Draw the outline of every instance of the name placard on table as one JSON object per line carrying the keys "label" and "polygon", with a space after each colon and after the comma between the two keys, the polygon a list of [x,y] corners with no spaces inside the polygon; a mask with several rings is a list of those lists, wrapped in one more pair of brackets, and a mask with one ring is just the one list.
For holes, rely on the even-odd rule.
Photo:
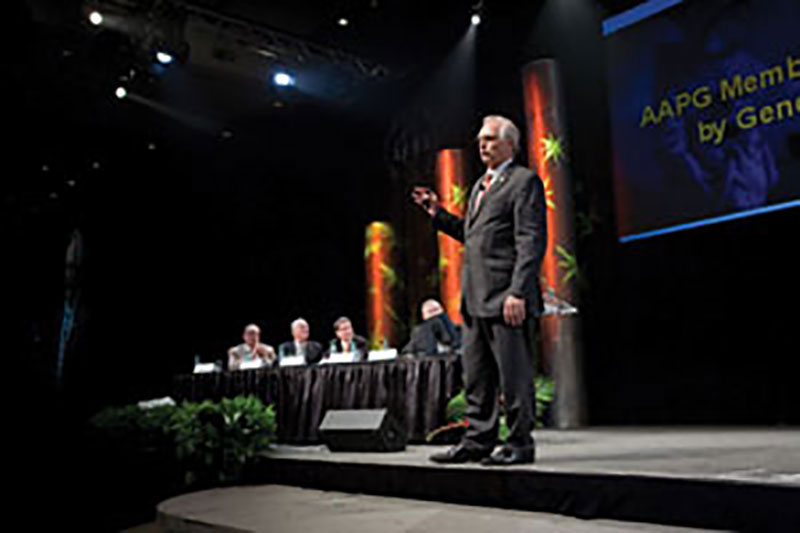
{"label": "name placard on table", "polygon": [[293,356],[285,356],[280,359],[279,364],[280,367],[287,367],[302,366],[306,364],[305,356],[300,355]]}
{"label": "name placard on table", "polygon": [[[369,362],[391,361],[396,359],[398,354],[397,349],[386,349],[384,350],[374,350],[369,352],[366,360]],[[320,364],[346,364],[358,362],[355,353],[331,353],[328,358],[320,362]]]}
{"label": "name placard on table", "polygon": [[257,358],[251,361],[244,362],[240,363],[239,368],[241,370],[257,369],[261,368],[266,365],[262,360]]}
{"label": "name placard on table", "polygon": [[344,353],[332,352],[327,359],[323,359],[319,364],[337,364],[352,363],[356,362],[356,354],[353,352],[348,353]]}
{"label": "name placard on table", "polygon": [[398,354],[397,349],[391,348],[393,349],[376,350],[370,351],[368,355],[368,361],[371,362],[390,361],[396,359]]}

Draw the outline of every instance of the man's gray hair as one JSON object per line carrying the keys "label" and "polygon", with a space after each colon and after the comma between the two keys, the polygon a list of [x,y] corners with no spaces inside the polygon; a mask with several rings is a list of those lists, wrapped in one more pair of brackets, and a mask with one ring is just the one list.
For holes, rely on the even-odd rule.
{"label": "man's gray hair", "polygon": [[427,307],[431,306],[435,306],[440,309],[444,309],[443,308],[440,302],[435,299],[430,298],[424,301],[421,305],[421,309],[423,310]]}
{"label": "man's gray hair", "polygon": [[483,124],[490,122],[495,122],[500,124],[499,135],[501,138],[505,138],[511,141],[514,153],[518,153],[520,148],[520,132],[516,125],[509,119],[500,115],[488,115],[483,118]]}
{"label": "man's gray hair", "polygon": [[347,322],[352,322],[349,318],[345,316],[340,316],[334,323],[334,330],[338,330],[340,326]]}
{"label": "man's gray hair", "polygon": [[302,318],[298,318],[291,323],[291,330],[293,331],[297,326],[304,325],[309,328],[309,325],[307,321],[301,317]]}
{"label": "man's gray hair", "polygon": [[423,302],[421,306],[421,312],[423,320],[436,316],[445,312],[445,311],[441,303],[434,299],[428,299]]}

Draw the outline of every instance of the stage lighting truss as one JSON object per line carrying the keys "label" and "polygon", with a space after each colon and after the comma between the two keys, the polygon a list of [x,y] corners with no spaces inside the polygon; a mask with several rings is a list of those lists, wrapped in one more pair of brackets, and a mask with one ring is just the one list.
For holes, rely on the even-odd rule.
{"label": "stage lighting truss", "polygon": [[[226,55],[229,63],[249,64],[248,56],[253,56],[262,61],[275,61],[294,69],[321,67],[328,73],[333,73],[346,85],[365,81],[378,80],[389,76],[389,70],[383,65],[368,61],[338,49],[322,46],[258,25],[179,0],[152,0],[144,2],[133,0],[91,0],[84,3],[84,10],[88,19],[92,12],[102,13],[105,20],[102,27],[122,31],[130,35],[134,42],[152,59],[158,51],[168,51],[171,56],[181,62],[186,61],[188,55],[195,45],[208,47],[208,43],[194,43],[188,30],[192,27],[212,28],[213,33],[215,54],[219,53],[220,59],[224,60]],[[109,22],[109,17],[119,22],[115,25]]]}
{"label": "stage lighting truss", "polygon": [[[132,0],[93,0],[84,2],[83,9],[89,22],[93,25],[92,32],[113,33],[122,37],[126,42],[126,46],[120,46],[120,55],[114,57],[119,69],[116,76],[118,81],[142,95],[147,95],[155,89],[157,79],[170,64],[177,62],[184,63],[189,49],[183,39],[183,28],[184,14],[172,4],[158,0],[144,2]],[[103,22],[97,26],[90,18],[92,13],[101,13]]]}

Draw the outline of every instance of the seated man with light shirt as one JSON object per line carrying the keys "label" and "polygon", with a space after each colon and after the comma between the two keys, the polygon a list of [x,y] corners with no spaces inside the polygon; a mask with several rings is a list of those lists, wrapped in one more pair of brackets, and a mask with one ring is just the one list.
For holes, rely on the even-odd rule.
{"label": "seated man with light shirt", "polygon": [[250,363],[259,362],[258,366],[270,366],[276,361],[276,355],[273,347],[260,342],[260,328],[254,324],[250,324],[245,327],[243,335],[244,342],[228,350],[228,370],[239,370],[243,363]]}
{"label": "seated man with light shirt", "polygon": [[336,338],[331,340],[329,344],[330,348],[323,357],[327,359],[332,353],[343,354],[348,354],[352,353],[356,362],[366,361],[369,349],[367,339],[354,333],[353,327],[349,318],[345,317],[341,317],[334,322],[334,327]]}
{"label": "seated man with light shirt", "polygon": [[317,363],[321,360],[323,353],[322,345],[317,342],[309,340],[310,332],[310,328],[308,322],[301,317],[291,323],[291,331],[293,340],[282,343],[279,347],[278,352],[279,361],[286,357],[293,357],[302,356],[305,360],[306,364],[313,364]]}

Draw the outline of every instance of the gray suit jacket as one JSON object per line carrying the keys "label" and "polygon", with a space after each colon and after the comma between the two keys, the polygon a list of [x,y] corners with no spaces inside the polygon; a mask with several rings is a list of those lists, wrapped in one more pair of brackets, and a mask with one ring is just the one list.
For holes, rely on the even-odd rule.
{"label": "gray suit jacket", "polygon": [[496,317],[502,315],[503,302],[509,294],[525,299],[528,313],[539,316],[543,308],[539,285],[539,271],[546,247],[547,239],[545,195],[542,182],[532,170],[512,163],[496,179],[484,196],[476,212],[474,206],[481,180],[473,186],[467,206],[467,215],[464,220],[440,208],[433,218],[435,228],[465,243],[462,279],[462,314],[479,317]]}

